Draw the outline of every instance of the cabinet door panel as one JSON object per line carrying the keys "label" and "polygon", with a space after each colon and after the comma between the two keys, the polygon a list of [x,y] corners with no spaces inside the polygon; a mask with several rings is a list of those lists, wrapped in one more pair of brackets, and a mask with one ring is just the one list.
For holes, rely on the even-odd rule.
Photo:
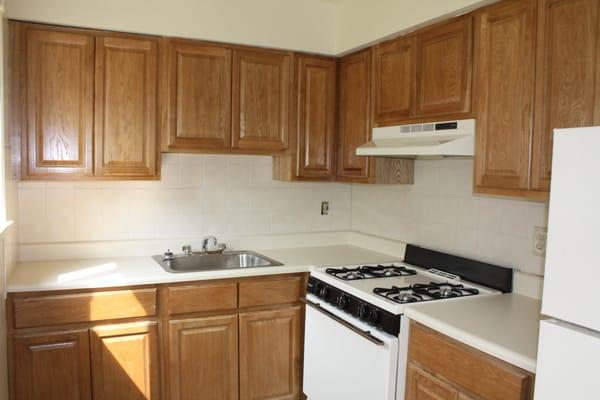
{"label": "cabinet door panel", "polygon": [[478,62],[477,80],[478,84],[478,99],[475,172],[476,187],[487,188],[527,190],[529,186],[529,169],[534,79],[534,15],[535,5],[533,1],[515,0],[500,3],[487,9],[478,16],[478,43],[476,47]]}
{"label": "cabinet door panel", "polygon": [[534,139],[532,167],[532,189],[537,190],[548,191],[550,186],[552,154],[552,136],[554,128],[566,128],[596,125],[600,124],[600,38],[600,3],[596,0],[540,0],[538,12],[538,44],[537,75],[540,79],[537,85]]}
{"label": "cabinet door panel", "polygon": [[89,348],[89,337],[88,330],[83,331],[52,333],[36,336],[15,337],[13,341],[14,350],[13,371],[13,390],[14,398],[20,400],[46,400],[50,399],[71,400],[87,400],[91,399]]}
{"label": "cabinet door panel", "polygon": [[371,116],[370,101],[371,57],[371,50],[366,50],[343,58],[340,63],[340,84],[339,99],[340,117],[338,161],[338,176],[344,178],[357,179],[357,181],[367,181],[369,176],[369,158],[356,156],[356,148],[370,140],[371,134],[370,114]]}
{"label": "cabinet door panel", "polygon": [[471,88],[473,57],[472,52],[473,41],[472,26],[472,17],[468,16],[433,28],[417,35],[418,62],[417,73],[418,79],[416,116],[424,116],[468,112],[471,108]]}
{"label": "cabinet door panel", "polygon": [[238,337],[237,316],[214,317],[197,319],[178,320],[169,322],[169,359],[167,370],[170,377],[170,400],[234,400],[238,398]]}
{"label": "cabinet door panel", "polygon": [[253,51],[234,51],[233,72],[233,131],[232,142],[234,148],[261,150],[282,150],[287,148],[289,128],[290,73],[291,57],[288,53],[281,53]]}
{"label": "cabinet door panel", "polygon": [[97,327],[92,330],[91,353],[91,360],[93,383],[93,394],[94,400],[154,400],[159,399],[159,374],[157,324],[153,323],[138,323]]}
{"label": "cabinet door panel", "polygon": [[157,59],[158,53],[156,40],[150,39],[139,39],[116,37],[98,37],[96,45],[96,80],[95,125],[96,173],[100,175],[115,176],[153,176],[157,170]]}
{"label": "cabinet door panel", "polygon": [[167,40],[166,45],[167,68],[168,72],[167,95],[167,130],[168,146],[193,149],[214,148],[225,149],[231,147],[231,77],[232,51],[226,48],[181,40]]}
{"label": "cabinet door panel", "polygon": [[333,150],[335,131],[335,94],[336,66],[335,61],[304,56],[298,58],[298,147],[299,177],[330,177],[333,172]]}
{"label": "cabinet door panel", "polygon": [[396,39],[379,45],[374,51],[374,116],[375,122],[403,119],[410,117],[414,111],[416,72],[416,41],[414,37]]}
{"label": "cabinet door panel", "polygon": [[25,51],[18,56],[24,57],[23,73],[25,74],[26,116],[27,135],[23,147],[26,167],[25,176],[56,174],[91,175],[93,171],[92,144],[93,120],[93,78],[94,74],[93,53],[94,45],[93,36],[74,32],[63,32],[30,25],[17,24],[22,31]]}
{"label": "cabinet door panel", "polygon": [[410,363],[408,370],[407,378],[408,382],[407,389],[407,400],[458,400],[458,393],[456,389],[429,374],[428,374],[411,364]]}
{"label": "cabinet door panel", "polygon": [[278,310],[240,314],[240,396],[241,400],[275,399],[284,400],[298,399],[300,395],[300,348],[301,332],[300,328],[301,310],[300,306]]}

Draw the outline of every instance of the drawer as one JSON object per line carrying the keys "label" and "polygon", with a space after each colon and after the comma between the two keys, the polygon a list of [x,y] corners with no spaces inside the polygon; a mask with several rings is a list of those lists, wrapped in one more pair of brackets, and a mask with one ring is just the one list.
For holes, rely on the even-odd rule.
{"label": "drawer", "polygon": [[302,297],[303,289],[303,278],[299,276],[287,277],[241,281],[239,284],[239,308],[275,304],[286,304],[298,302],[299,298]]}
{"label": "drawer", "polygon": [[[409,353],[409,363],[415,363],[436,375],[444,377],[449,382],[474,394],[490,400],[517,400],[530,399],[533,383],[533,375],[528,372],[465,345],[417,323],[412,322],[410,326]],[[474,375],[478,379],[473,379]]]}
{"label": "drawer", "polygon": [[156,316],[156,302],[157,288],[151,288],[147,289],[125,290],[64,294],[17,298],[14,299],[14,312],[15,328],[25,328],[57,325],[115,319]]}
{"label": "drawer", "polygon": [[218,310],[237,309],[237,282],[229,282],[227,283],[215,283],[184,286],[176,286],[168,288],[168,308],[169,314],[178,314]]}

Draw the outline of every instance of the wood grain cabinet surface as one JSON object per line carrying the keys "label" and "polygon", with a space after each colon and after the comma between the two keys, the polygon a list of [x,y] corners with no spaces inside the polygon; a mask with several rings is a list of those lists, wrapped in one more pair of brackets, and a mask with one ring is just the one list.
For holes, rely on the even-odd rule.
{"label": "wood grain cabinet surface", "polygon": [[180,400],[203,399],[207,400],[268,399],[300,399],[302,394],[301,383],[304,305],[299,300],[305,296],[307,274],[288,274],[270,276],[227,279],[131,287],[43,292],[10,293],[7,299],[8,352],[11,400]]}
{"label": "wood grain cabinet surface", "polygon": [[158,43],[156,38],[139,35],[132,35],[23,23],[10,21],[10,89],[11,94],[9,127],[11,134],[20,138],[21,154],[21,174],[23,179],[53,179],[70,178],[157,179],[159,172],[158,133]]}
{"label": "wood grain cabinet surface", "polygon": [[407,400],[457,400],[477,399],[498,400],[533,400],[533,389],[534,375],[528,372],[469,347],[457,341],[415,322],[411,322],[408,355],[408,371],[406,393]]}
{"label": "wood grain cabinet surface", "polygon": [[531,184],[531,189],[537,191],[549,191],[550,186],[552,155],[552,129],[600,125],[600,3],[596,0],[539,0],[538,7],[536,97],[533,138]]}
{"label": "wood grain cabinet surface", "polygon": [[86,177],[93,175],[93,153],[94,63],[94,35],[84,31],[64,31],[40,25],[10,23],[11,54],[11,97],[9,114],[12,128],[20,134],[21,142],[22,174],[30,177],[45,178],[52,176],[68,175]]}
{"label": "wood grain cabinet surface", "polygon": [[165,94],[166,122],[163,132],[163,150],[176,149],[196,150],[217,149],[229,149],[231,145],[231,106],[232,52],[229,48],[191,40],[175,39],[165,39],[163,43],[164,48],[163,55],[163,81]]}
{"label": "wood grain cabinet surface", "polygon": [[233,148],[253,150],[284,150],[288,147],[291,77],[291,71],[292,53],[261,50],[235,50],[233,54],[233,105],[232,144]]}
{"label": "wood grain cabinet surface", "polygon": [[330,58],[302,54],[295,56],[295,76],[292,95],[292,127],[290,133],[290,149],[289,154],[275,157],[273,175],[275,179],[291,181],[296,180],[331,180],[334,176],[335,164],[336,114],[336,75],[337,71],[335,58]]}
{"label": "wood grain cabinet surface", "polygon": [[91,369],[93,393],[93,400],[160,400],[160,372],[157,322],[142,322],[129,324],[101,326],[91,329]]}
{"label": "wood grain cabinet surface", "polygon": [[98,36],[96,40],[95,133],[95,174],[101,176],[152,177],[157,174],[158,105],[157,101],[158,79],[158,41],[153,38],[110,36]]}
{"label": "wood grain cabinet surface", "polygon": [[89,335],[87,330],[64,332],[50,332],[32,335],[17,335],[12,340],[11,398],[15,400],[88,400],[92,399],[91,392]]}
{"label": "wood grain cabinet surface", "polygon": [[471,97],[473,54],[473,21],[472,16],[468,15],[435,26],[416,34],[417,46],[417,98],[415,114],[420,117],[450,115],[471,112]]}

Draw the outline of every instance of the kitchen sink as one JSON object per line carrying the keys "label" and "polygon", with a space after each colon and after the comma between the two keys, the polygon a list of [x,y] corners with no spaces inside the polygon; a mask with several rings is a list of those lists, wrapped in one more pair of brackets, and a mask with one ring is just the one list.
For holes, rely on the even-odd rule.
{"label": "kitchen sink", "polygon": [[220,253],[193,253],[189,255],[175,255],[170,260],[161,255],[151,257],[168,272],[172,273],[208,271],[233,269],[280,266],[284,264],[252,251],[227,251]]}

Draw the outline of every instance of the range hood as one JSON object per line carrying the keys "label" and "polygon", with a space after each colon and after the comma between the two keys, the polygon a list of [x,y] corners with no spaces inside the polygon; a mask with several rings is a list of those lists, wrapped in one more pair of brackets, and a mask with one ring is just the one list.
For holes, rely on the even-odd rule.
{"label": "range hood", "polygon": [[475,119],[466,120],[459,120],[407,125],[374,128],[372,134],[372,140],[356,148],[356,154],[360,156],[374,156],[404,158],[428,158],[451,157],[474,157]]}

